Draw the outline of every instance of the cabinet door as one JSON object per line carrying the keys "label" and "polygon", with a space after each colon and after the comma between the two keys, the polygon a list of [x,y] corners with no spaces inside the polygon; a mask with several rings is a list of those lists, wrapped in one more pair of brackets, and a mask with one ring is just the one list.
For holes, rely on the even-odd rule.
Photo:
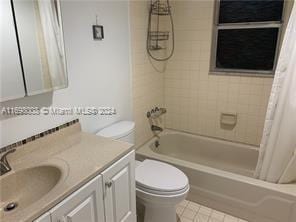
{"label": "cabinet door", "polygon": [[10,0],[0,0],[0,11],[1,9],[0,18],[0,31],[1,35],[0,48],[0,80],[1,84],[0,91],[0,102],[13,99],[20,98],[25,96],[25,89],[18,48],[15,28],[14,23],[12,8]]}
{"label": "cabinet door", "polygon": [[133,150],[102,173],[105,192],[104,194],[105,212],[107,222],[136,222],[135,191],[135,155]]}
{"label": "cabinet door", "polygon": [[50,211],[52,220],[52,222],[104,222],[104,207],[103,198],[102,177],[98,176],[68,197]]}
{"label": "cabinet door", "polygon": [[48,212],[44,214],[37,219],[33,221],[35,222],[51,222],[51,220],[50,213]]}

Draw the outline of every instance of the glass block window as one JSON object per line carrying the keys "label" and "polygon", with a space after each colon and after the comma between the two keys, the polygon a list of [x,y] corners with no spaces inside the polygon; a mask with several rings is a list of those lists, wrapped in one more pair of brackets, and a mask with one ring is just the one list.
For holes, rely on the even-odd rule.
{"label": "glass block window", "polygon": [[216,10],[215,27],[213,38],[211,66],[211,71],[219,74],[223,73],[256,74],[273,75],[277,59],[279,40],[281,29],[284,0],[249,0],[251,1],[239,0],[232,1],[226,0],[221,0],[217,2]]}

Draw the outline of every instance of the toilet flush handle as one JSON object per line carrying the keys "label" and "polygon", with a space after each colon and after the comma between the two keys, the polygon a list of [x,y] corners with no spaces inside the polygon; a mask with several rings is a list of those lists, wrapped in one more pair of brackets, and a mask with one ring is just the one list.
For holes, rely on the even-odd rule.
{"label": "toilet flush handle", "polygon": [[105,186],[109,188],[111,187],[113,183],[111,182],[113,181],[109,181],[105,183]]}

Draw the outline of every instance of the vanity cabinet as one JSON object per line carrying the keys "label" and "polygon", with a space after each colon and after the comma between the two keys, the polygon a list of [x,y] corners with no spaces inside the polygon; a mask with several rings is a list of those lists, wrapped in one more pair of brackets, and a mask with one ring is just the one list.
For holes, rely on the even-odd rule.
{"label": "vanity cabinet", "polygon": [[81,221],[90,222],[104,222],[105,220],[104,216],[103,193],[102,180],[102,176],[98,176],[68,197],[50,211],[51,217],[51,222],[83,222]]}
{"label": "vanity cabinet", "polygon": [[136,222],[135,176],[135,155],[134,151],[131,151],[100,174],[66,198],[52,209],[34,221],[35,222],[120,222]]}
{"label": "vanity cabinet", "polygon": [[106,222],[135,222],[136,220],[135,207],[135,166],[134,155],[128,155],[106,170],[102,173],[103,179],[103,183],[105,187],[105,193],[104,200],[105,210]]}

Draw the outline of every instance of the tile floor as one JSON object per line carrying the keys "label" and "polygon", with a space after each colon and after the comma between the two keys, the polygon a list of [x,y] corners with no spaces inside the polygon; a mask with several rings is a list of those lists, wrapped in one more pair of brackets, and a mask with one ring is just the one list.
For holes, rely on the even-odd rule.
{"label": "tile floor", "polygon": [[247,221],[218,211],[212,209],[187,200],[182,201],[177,207],[176,211],[179,218],[179,222],[247,222]]}

